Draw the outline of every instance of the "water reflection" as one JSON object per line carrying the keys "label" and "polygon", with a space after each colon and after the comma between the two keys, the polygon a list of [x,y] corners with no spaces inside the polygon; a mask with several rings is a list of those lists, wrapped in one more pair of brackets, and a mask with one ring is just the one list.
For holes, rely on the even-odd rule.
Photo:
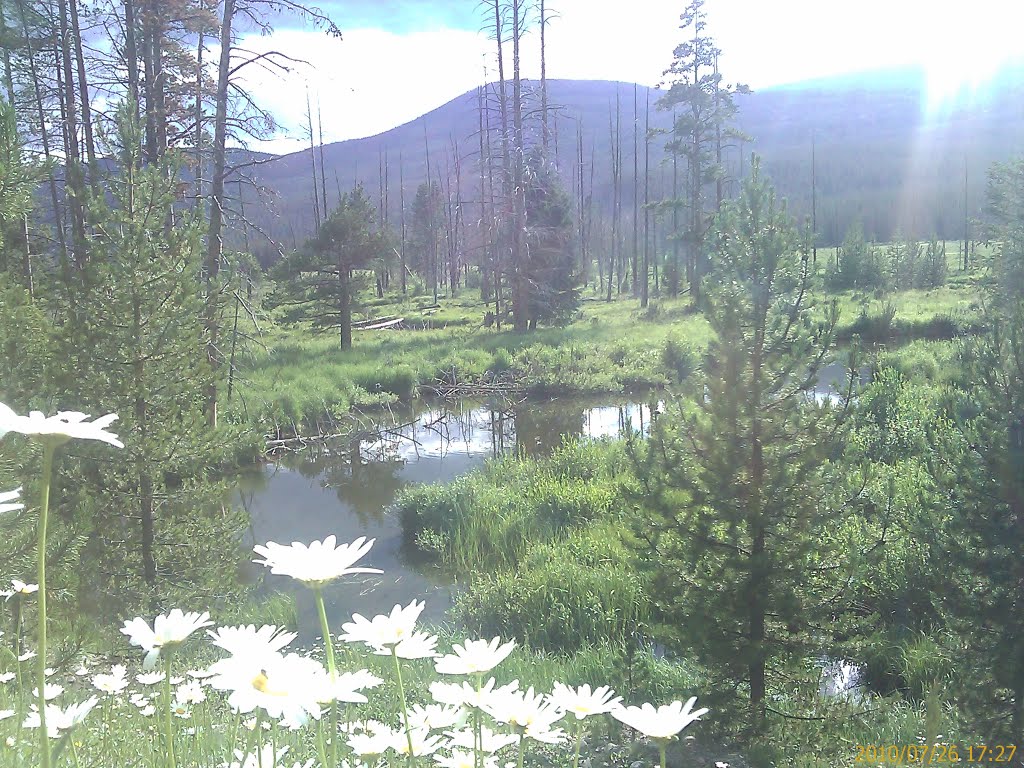
{"label": "water reflection", "polygon": [[[352,439],[311,445],[298,452],[283,454],[245,478],[238,491],[238,501],[250,516],[250,543],[312,541],[334,533],[341,542],[365,536],[378,540],[363,564],[382,569],[385,574],[334,586],[324,592],[330,618],[336,628],[354,612],[370,615],[414,599],[427,600],[426,619],[441,621],[452,600],[452,579],[405,548],[399,521],[387,512],[402,487],[419,483],[448,482],[482,465],[489,458],[516,452],[532,455],[548,453],[564,439],[613,438],[629,432],[646,433],[661,404],[653,397],[651,403],[570,398],[512,404],[465,401],[448,404],[427,404],[416,410],[393,413]],[[252,566],[247,574],[254,579],[266,576],[266,588],[295,594],[303,629],[313,636],[317,618],[311,596],[284,577],[269,576],[260,566]]]}

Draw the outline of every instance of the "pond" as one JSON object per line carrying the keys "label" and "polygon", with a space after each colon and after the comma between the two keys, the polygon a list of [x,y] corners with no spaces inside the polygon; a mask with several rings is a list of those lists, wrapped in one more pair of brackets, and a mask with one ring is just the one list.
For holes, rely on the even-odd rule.
{"label": "pond", "polygon": [[[482,465],[489,458],[519,452],[528,455],[545,454],[567,438],[616,438],[630,431],[646,433],[663,402],[664,393],[654,392],[646,396],[563,397],[547,400],[527,400],[517,403],[464,400],[442,403],[424,402],[405,410],[387,411],[372,418],[373,425],[350,440],[311,444],[299,451],[282,453],[243,478],[237,495],[250,520],[249,544],[309,542],[334,534],[341,543],[363,536],[376,540],[371,552],[359,563],[385,571],[383,575],[358,578],[328,588],[324,594],[333,627],[337,627],[355,612],[370,616],[416,599],[426,601],[425,619],[443,622],[456,587],[452,577],[405,546],[399,519],[387,512],[401,490],[411,485],[451,481]],[[311,595],[288,578],[269,575],[262,566],[250,565],[247,576],[254,580],[265,576],[264,588],[294,594],[302,627],[310,632],[319,625]],[[841,359],[821,370],[814,392],[816,400],[834,397],[848,373]],[[860,370],[861,385],[871,380],[868,368]]]}
{"label": "pond", "polygon": [[[547,453],[565,439],[617,437],[631,430],[646,433],[661,396],[653,394],[649,403],[623,398],[564,398],[508,404],[465,400],[452,403],[423,403],[413,409],[385,414],[376,427],[346,442],[335,441],[308,446],[300,451],[280,455],[242,478],[237,497],[250,518],[249,544],[299,541],[305,543],[335,534],[341,543],[363,536],[376,539],[373,549],[359,564],[383,569],[384,575],[356,578],[328,588],[324,594],[332,626],[337,627],[356,612],[369,616],[416,599],[426,601],[425,618],[440,623],[449,607],[455,585],[451,577],[404,546],[400,521],[387,512],[402,488],[421,483],[448,482],[482,465],[489,458],[517,452],[533,455]],[[318,626],[312,597],[286,577],[270,576],[262,566],[251,565],[247,574],[254,580],[266,575],[265,588],[294,594],[302,627],[311,632]]]}

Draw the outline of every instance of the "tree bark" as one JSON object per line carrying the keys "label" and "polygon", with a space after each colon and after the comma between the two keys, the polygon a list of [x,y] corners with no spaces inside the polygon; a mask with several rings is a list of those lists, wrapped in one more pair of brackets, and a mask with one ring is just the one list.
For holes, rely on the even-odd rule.
{"label": "tree bark", "polygon": [[86,247],[83,203],[85,195],[85,187],[80,162],[80,149],[78,138],[77,108],[71,54],[75,43],[71,39],[67,0],[58,0],[59,30],[61,39],[60,62],[62,81],[61,95],[64,108],[64,126],[67,155],[65,159],[66,174],[65,187],[68,207],[71,219],[72,237],[72,260],[77,270],[81,271],[86,261]]}
{"label": "tree bark", "polygon": [[514,326],[516,331],[524,331],[529,329],[529,292],[527,253],[524,241],[526,214],[525,210],[523,108],[520,61],[521,20],[520,15],[522,0],[512,0],[513,22],[513,160],[513,184],[514,200],[513,223],[513,256],[515,267],[515,311]]}
{"label": "tree bark", "polygon": [[540,24],[540,30],[541,98],[542,130],[542,138],[543,154],[546,161],[548,156],[549,140],[548,100],[546,70],[546,28],[547,22],[546,15],[545,0],[540,0],[539,4]]}
{"label": "tree bark", "polygon": [[[312,190],[313,194],[315,231],[319,231],[321,225],[321,221],[316,161],[315,146],[315,136],[313,128],[310,97],[309,97],[308,87],[306,92],[307,110],[307,119],[310,141],[310,154],[312,178]],[[326,218],[326,210],[324,214]]]}
{"label": "tree bark", "polygon": [[9,29],[6,23],[6,13],[4,0],[0,0],[0,37],[4,42],[0,47],[0,54],[3,58],[4,70],[4,82],[7,95],[7,100],[11,107],[15,109],[15,91],[13,79],[13,70],[11,56],[11,46],[7,44]]}
{"label": "tree bark", "polygon": [[203,143],[204,107],[203,88],[205,36],[204,31],[200,29],[197,48],[194,119],[195,123],[194,132],[195,170],[195,206],[198,210],[202,204],[203,190]]}
{"label": "tree bark", "polygon": [[633,228],[632,232],[633,238],[631,260],[631,290],[634,298],[639,297],[638,272],[639,228],[639,171],[638,138],[639,126],[638,103],[638,85],[634,83],[633,103],[634,109],[633,154]]}
{"label": "tree bark", "polygon": [[[53,209],[56,231],[60,248],[60,260],[62,275],[66,285],[71,285],[70,265],[66,237],[63,212],[59,202],[55,177],[54,177],[49,133],[47,126],[34,50],[30,42],[29,28],[23,0],[16,0],[23,34],[26,41],[27,55],[36,109],[44,155],[47,162],[48,183]],[[71,301],[74,302],[74,294],[70,292]]]}
{"label": "tree bark", "polygon": [[210,218],[206,263],[206,294],[205,323],[207,335],[207,354],[209,363],[214,373],[207,391],[207,418],[210,426],[215,427],[217,423],[217,395],[216,372],[219,367],[219,358],[217,350],[219,314],[219,292],[216,285],[223,251],[222,233],[226,168],[226,138],[228,95],[232,41],[232,25],[235,8],[235,0],[225,0],[220,35],[220,55],[217,86],[211,191]]}
{"label": "tree bark", "polygon": [[644,183],[643,224],[643,247],[641,293],[641,307],[647,307],[649,302],[650,241],[650,224],[649,195],[650,179],[649,172],[650,150],[650,95],[648,90],[645,115],[644,170],[645,174]]}
{"label": "tree bark", "polygon": [[401,289],[403,296],[407,295],[407,270],[405,257],[407,240],[407,236],[404,195],[404,166],[402,153],[400,152],[399,164],[400,182],[400,204],[401,250],[399,255],[401,278],[400,276]]}
{"label": "tree bark", "polygon": [[128,79],[129,96],[133,101],[136,116],[140,107],[140,97],[137,38],[136,0],[124,0],[125,14],[125,56]]}
{"label": "tree bark", "polygon": [[339,310],[340,344],[342,350],[350,349],[352,345],[352,329],[351,306],[349,271],[339,258],[338,268],[339,282]]}
{"label": "tree bark", "polygon": [[82,117],[88,172],[88,179],[93,195],[98,194],[99,186],[97,176],[96,157],[87,76],[85,66],[81,31],[78,12],[78,0],[69,0],[71,31],[74,44],[78,78],[79,96],[82,112]]}

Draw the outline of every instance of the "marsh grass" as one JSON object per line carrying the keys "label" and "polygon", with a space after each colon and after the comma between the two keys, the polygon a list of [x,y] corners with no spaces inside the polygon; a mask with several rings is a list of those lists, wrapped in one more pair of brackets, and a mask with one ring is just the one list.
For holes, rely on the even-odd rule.
{"label": "marsh grass", "polygon": [[330,431],[354,408],[370,408],[411,398],[436,383],[475,385],[503,381],[530,393],[611,393],[666,384],[672,378],[661,357],[669,334],[695,351],[707,344],[708,325],[691,312],[684,300],[665,301],[655,321],[643,320],[632,301],[586,302],[578,320],[565,328],[545,328],[526,334],[483,328],[479,302],[445,302],[429,316],[420,316],[416,301],[394,299],[373,308],[372,315],[407,315],[416,321],[409,330],[356,331],[353,349],[341,351],[334,336],[312,335],[304,326],[290,326],[273,317],[264,330],[264,347],[240,362],[235,395],[227,406],[227,418],[237,423],[258,423],[269,431],[303,433]]}
{"label": "marsh grass", "polygon": [[[612,393],[670,385],[694,370],[711,336],[709,327],[687,298],[658,298],[642,312],[632,300],[621,298],[608,303],[591,296],[583,301],[577,317],[566,327],[543,328],[527,333],[483,327],[484,305],[474,298],[440,299],[440,308],[428,308],[428,297],[390,295],[367,303],[360,319],[390,315],[406,317],[408,330],[355,331],[354,348],[342,352],[334,335],[313,335],[306,326],[287,324],[274,312],[262,329],[262,347],[254,347],[240,359],[232,399],[225,407],[227,420],[240,424],[258,424],[267,432],[283,435],[336,432],[353,409],[369,409],[407,400],[440,382],[471,386],[500,382],[530,394]],[[818,293],[815,298],[821,306],[835,298],[841,311],[837,337],[847,339],[856,334],[873,343],[922,338],[944,339],[979,328],[981,266],[968,273],[956,271],[956,243],[949,243],[950,276],[945,287],[886,293],[844,292],[833,297]],[[819,268],[828,263],[828,249],[819,249]]]}

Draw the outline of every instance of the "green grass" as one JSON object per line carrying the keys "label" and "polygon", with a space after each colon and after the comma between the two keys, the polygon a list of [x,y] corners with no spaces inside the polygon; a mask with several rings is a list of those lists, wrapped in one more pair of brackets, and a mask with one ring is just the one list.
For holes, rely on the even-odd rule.
{"label": "green grass", "polygon": [[653,309],[640,313],[634,301],[584,301],[579,318],[566,328],[544,328],[528,333],[483,328],[483,307],[475,297],[445,302],[435,313],[424,317],[416,307],[424,301],[397,297],[369,308],[369,316],[402,315],[416,322],[409,330],[355,331],[353,349],[341,351],[334,335],[313,335],[305,328],[271,321],[264,330],[263,346],[240,363],[236,393],[225,409],[230,421],[262,424],[268,431],[304,433],[332,431],[352,408],[370,408],[399,400],[408,400],[433,384],[477,384],[509,379],[527,393],[603,393],[661,386],[672,380],[674,373],[664,365],[663,351],[669,338],[695,351],[705,346],[710,335],[705,321],[691,312],[685,299],[658,301]]}
{"label": "green grass", "polygon": [[[263,346],[240,358],[235,393],[225,409],[229,422],[260,425],[265,432],[283,435],[338,432],[352,409],[371,409],[398,401],[409,401],[438,383],[468,385],[503,382],[529,394],[609,393],[664,386],[692,370],[711,337],[710,327],[685,298],[654,297],[650,307],[640,311],[637,301],[626,295],[607,302],[587,291],[577,318],[569,326],[516,334],[506,324],[501,331],[482,325],[487,308],[474,292],[464,291],[455,299],[440,298],[440,308],[426,309],[431,297],[391,295],[367,302],[357,320],[390,315],[405,317],[408,330],[354,331],[354,348],[341,352],[334,334],[314,335],[303,325],[289,325],[272,316],[263,329]],[[856,334],[868,342],[882,342],[920,338],[946,338],[976,330],[980,321],[980,268],[966,274],[956,270],[956,243],[949,246],[950,278],[943,288],[885,293],[845,292],[834,297],[819,295],[813,297],[819,306],[835,297],[841,313],[836,335],[845,340]],[[823,271],[833,249],[819,249],[819,271]]]}
{"label": "green grass", "polygon": [[512,637],[542,651],[570,654],[581,645],[608,644],[625,652],[644,639],[651,608],[644,578],[633,566],[631,555],[624,543],[629,534],[622,522],[620,485],[628,468],[623,445],[619,442],[587,441],[562,444],[549,458],[508,457],[490,462],[484,468],[450,484],[421,486],[405,490],[395,504],[407,538],[423,549],[433,552],[463,585],[453,611],[453,619],[473,635]]}

